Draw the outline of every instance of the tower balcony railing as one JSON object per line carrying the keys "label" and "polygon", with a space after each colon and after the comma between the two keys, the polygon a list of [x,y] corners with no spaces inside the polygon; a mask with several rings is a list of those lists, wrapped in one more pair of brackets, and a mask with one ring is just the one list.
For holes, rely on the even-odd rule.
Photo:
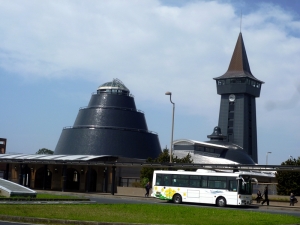
{"label": "tower balcony railing", "polygon": [[107,91],[98,91],[96,92],[92,92],[92,95],[103,94],[110,94],[119,95],[123,95],[128,96],[134,98],[134,95],[127,92],[121,92]]}
{"label": "tower balcony railing", "polygon": [[156,132],[142,129],[132,128],[124,127],[108,126],[104,126],[88,125],[79,125],[77,126],[68,126],[63,128],[63,130],[68,129],[110,129],[117,130],[130,131],[146,133],[149,133],[157,135],[158,133]]}
{"label": "tower balcony railing", "polygon": [[106,106],[99,105],[96,105],[92,106],[80,107],[79,110],[91,108],[96,108],[111,109],[123,110],[130,111],[139,112],[144,114],[144,111],[136,109],[123,107]]}

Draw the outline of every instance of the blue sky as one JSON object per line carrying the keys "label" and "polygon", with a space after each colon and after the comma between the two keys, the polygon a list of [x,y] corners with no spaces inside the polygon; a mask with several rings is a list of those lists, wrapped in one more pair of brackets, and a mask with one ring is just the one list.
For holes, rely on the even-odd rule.
{"label": "blue sky", "polygon": [[174,139],[184,138],[205,141],[218,122],[220,98],[217,94],[214,78],[224,74],[227,70],[240,29],[240,15],[242,10],[242,32],[252,73],[257,78],[265,82],[262,87],[261,96],[257,100],[258,151],[260,164],[265,164],[267,151],[273,152],[268,157],[268,164],[279,164],[292,156],[299,157],[300,123],[299,115],[300,107],[300,0],[278,1],[244,1],[240,0],[206,1],[163,1],[153,0],[75,1],[8,1],[0,0],[0,81],[2,85],[0,91],[1,108],[0,115],[0,137],[7,138],[7,152],[33,154],[41,148],[55,149],[63,127],[73,125],[80,107],[87,106],[92,92],[96,91],[98,86],[117,77],[128,87],[135,98],[137,108],[144,111],[149,129],[158,133],[162,148],[170,145],[172,106],[164,92],[169,91],[173,93],[172,99],[176,103]]}

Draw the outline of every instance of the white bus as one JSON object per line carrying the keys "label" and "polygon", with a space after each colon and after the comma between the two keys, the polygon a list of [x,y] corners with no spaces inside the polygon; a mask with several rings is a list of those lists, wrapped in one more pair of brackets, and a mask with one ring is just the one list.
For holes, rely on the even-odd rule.
{"label": "white bus", "polygon": [[250,205],[252,202],[252,186],[251,182],[252,180],[251,173],[245,172],[218,172],[200,169],[196,171],[185,171],[181,170],[175,171],[158,170],[154,171],[152,185],[152,192],[151,196],[157,198],[164,200],[170,200],[178,204],[182,202],[214,204],[218,206],[223,207],[227,205]]}

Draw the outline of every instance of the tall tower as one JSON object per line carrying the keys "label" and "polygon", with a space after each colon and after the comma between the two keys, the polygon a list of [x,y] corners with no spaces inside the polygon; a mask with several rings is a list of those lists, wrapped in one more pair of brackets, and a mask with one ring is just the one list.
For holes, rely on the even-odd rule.
{"label": "tall tower", "polygon": [[246,51],[241,33],[240,33],[231,59],[229,67],[226,73],[219,77],[215,78],[217,87],[217,92],[221,97],[220,109],[218,126],[221,128],[223,134],[227,136],[227,141],[235,144],[239,146],[257,163],[257,136],[256,113],[256,107],[255,98],[260,96],[261,85],[265,82],[259,80],[252,75],[247,57]]}

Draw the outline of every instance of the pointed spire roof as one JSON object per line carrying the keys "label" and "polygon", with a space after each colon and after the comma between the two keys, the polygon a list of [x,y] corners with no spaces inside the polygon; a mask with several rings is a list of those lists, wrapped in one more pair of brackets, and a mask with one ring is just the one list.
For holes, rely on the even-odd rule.
{"label": "pointed spire roof", "polygon": [[248,60],[242,34],[240,31],[238,38],[232,57],[230,63],[229,67],[226,73],[219,77],[213,79],[233,78],[244,77],[248,77],[257,81],[264,83],[253,76],[251,72]]}

